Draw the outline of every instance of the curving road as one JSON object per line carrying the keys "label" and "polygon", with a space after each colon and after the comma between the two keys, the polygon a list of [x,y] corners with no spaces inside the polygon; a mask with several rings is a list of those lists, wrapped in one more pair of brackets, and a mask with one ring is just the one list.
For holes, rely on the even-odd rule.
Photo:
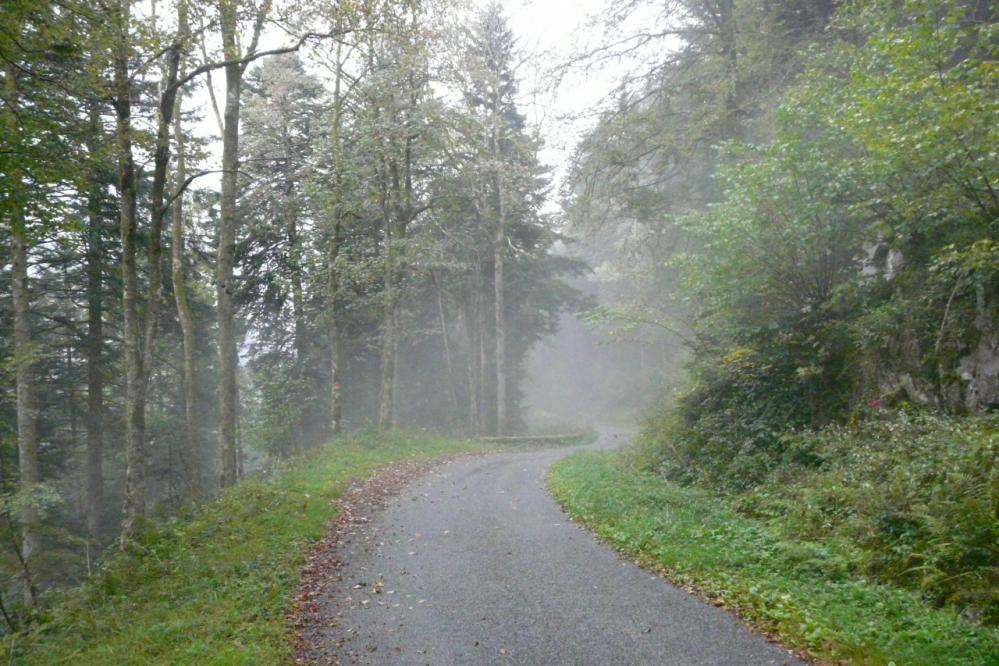
{"label": "curving road", "polygon": [[[784,650],[751,633],[727,612],[706,604],[625,561],[568,520],[544,489],[546,468],[572,450],[563,449],[470,458],[446,464],[409,487],[344,544],[342,580],[321,604],[328,622],[319,636],[327,654],[345,664],[708,664],[715,665],[800,664]],[[596,446],[614,446],[616,437],[608,434]]]}

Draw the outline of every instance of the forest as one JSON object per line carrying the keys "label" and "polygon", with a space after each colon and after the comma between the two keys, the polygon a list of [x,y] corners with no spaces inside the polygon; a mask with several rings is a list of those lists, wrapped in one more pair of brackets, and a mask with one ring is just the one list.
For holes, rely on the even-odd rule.
{"label": "forest", "polygon": [[[467,26],[441,21],[442,7],[416,2],[369,2],[300,7],[265,2],[24,2],[3,3],[1,52],[4,66],[2,187],[4,251],[2,450],[5,569],[29,607],[38,589],[77,578],[110,539],[125,545],[149,518],[210,496],[273,459],[300,453],[345,429],[425,428],[476,435],[503,435],[523,427],[518,389],[528,348],[580,299],[562,278],[580,271],[579,262],[549,253],[560,232],[540,207],[549,183],[536,155],[538,139],[515,106],[513,38],[497,7],[475,14]],[[197,96],[210,98],[211,118],[199,118],[185,108]],[[200,123],[211,125],[211,143],[191,130]]]}
{"label": "forest", "polygon": [[[330,450],[355,451],[364,473],[391,458],[379,445],[444,455],[548,428],[563,432],[622,423],[635,430],[634,444],[617,454],[574,454],[552,467],[550,490],[564,508],[618,549],[715,599],[806,656],[830,663],[967,663],[999,654],[999,10],[990,0],[629,0],[589,3],[567,54],[533,56],[508,19],[515,3],[444,0],[5,0],[0,8],[0,219],[0,533],[0,604],[7,637],[76,613],[61,595],[82,585],[124,586],[123,562],[162,557],[176,520],[221,520],[264,501],[256,484],[304,463],[344,475]],[[705,498],[706,521],[724,521],[734,550],[769,552],[767,578],[752,579],[755,563],[702,571],[663,544],[659,510],[673,502],[695,506]],[[543,121],[526,109],[533,95],[567,96],[569,86],[593,87],[587,106]],[[578,128],[562,164],[545,163],[551,125]],[[856,611],[876,602],[891,607],[898,626]],[[317,516],[295,539],[314,539],[327,516]],[[701,523],[672,539],[698,544]],[[288,581],[272,612],[280,620]],[[898,648],[900,626],[915,638]]]}

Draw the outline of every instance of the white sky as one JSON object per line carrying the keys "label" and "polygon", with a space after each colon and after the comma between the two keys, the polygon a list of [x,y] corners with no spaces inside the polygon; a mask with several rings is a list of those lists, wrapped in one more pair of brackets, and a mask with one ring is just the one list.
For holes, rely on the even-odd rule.
{"label": "white sky", "polygon": [[615,67],[589,71],[571,70],[566,73],[558,87],[535,95],[531,91],[544,84],[538,80],[549,73],[545,70],[563,63],[576,51],[598,38],[594,29],[587,25],[591,16],[600,12],[608,0],[502,0],[520,49],[529,60],[521,70],[522,110],[544,139],[546,147],[541,156],[543,162],[553,168],[557,183],[562,178],[567,161],[582,134],[591,124],[595,110],[617,82],[618,74]]}

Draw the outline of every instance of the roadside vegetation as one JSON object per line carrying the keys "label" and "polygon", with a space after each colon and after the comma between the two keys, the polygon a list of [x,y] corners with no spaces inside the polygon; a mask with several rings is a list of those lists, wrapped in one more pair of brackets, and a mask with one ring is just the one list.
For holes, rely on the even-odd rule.
{"label": "roadside vegetation", "polygon": [[267,664],[291,663],[291,648],[285,619],[306,553],[337,513],[336,501],[353,481],[370,476],[380,466],[397,461],[420,461],[472,451],[484,451],[488,446],[473,440],[450,439],[420,432],[346,436],[272,472],[270,476],[245,480],[188,515],[160,523],[148,523],[124,552],[110,554],[81,588],[57,592],[45,602],[25,633],[11,633],[3,638],[3,661],[21,664]]}
{"label": "roadside vegetation", "polygon": [[611,454],[581,453],[555,464],[550,477],[551,490],[572,516],[594,530],[606,542],[678,584],[713,599],[764,632],[780,639],[788,647],[823,662],[867,664],[982,665],[999,661],[999,631],[967,621],[954,608],[932,609],[918,592],[878,582],[859,574],[872,556],[850,540],[812,538],[797,531],[788,532],[789,524],[750,517],[737,510],[738,502],[695,487],[686,487],[665,481],[660,475],[636,469],[624,458]]}
{"label": "roadside vegetation", "polygon": [[685,437],[682,428],[648,431],[633,458],[640,468],[655,470],[671,482],[708,488],[727,497],[730,505],[744,515],[764,522],[784,539],[823,543],[838,551],[845,572],[914,591],[930,606],[955,608],[969,623],[999,626],[999,466],[999,418],[956,418],[902,412],[897,414],[814,431],[786,432],[767,453],[726,457],[710,446]]}

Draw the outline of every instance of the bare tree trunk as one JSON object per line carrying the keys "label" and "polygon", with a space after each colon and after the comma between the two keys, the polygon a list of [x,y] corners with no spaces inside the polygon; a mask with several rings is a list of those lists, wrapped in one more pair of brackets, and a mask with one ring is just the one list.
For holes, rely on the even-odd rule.
{"label": "bare tree trunk", "polygon": [[447,389],[451,404],[451,408],[456,411],[458,410],[458,401],[455,389],[455,381],[453,363],[451,350],[447,327],[447,321],[444,302],[442,286],[435,272],[431,270],[430,274],[435,287],[438,309],[439,323],[443,349],[443,356],[446,372]]}
{"label": "bare tree trunk", "polygon": [[134,534],[138,521],[145,513],[145,416],[147,389],[153,365],[162,283],[162,230],[166,209],[164,204],[169,152],[171,122],[177,88],[176,84],[179,66],[179,45],[175,43],[166,50],[167,61],[159,102],[154,168],[151,189],[150,226],[147,250],[147,289],[143,341],[139,340],[140,323],[137,308],[137,278],[135,237],[137,226],[135,173],[131,141],[131,82],[128,70],[130,0],[123,0],[119,16],[119,35],[114,55],[114,70],[119,160],[119,189],[122,198],[121,231],[123,250],[123,308],[125,312],[124,332],[126,356],[126,472],[121,543],[123,547]]}
{"label": "bare tree trunk", "polygon": [[397,241],[393,236],[393,222],[387,214],[385,221],[384,238],[385,247],[384,276],[383,318],[381,344],[381,381],[378,426],[379,430],[386,431],[395,427],[394,413],[396,352],[398,347],[397,330],[398,297],[397,260]]}
{"label": "bare tree trunk", "polygon": [[495,386],[495,320],[493,316],[493,297],[494,289],[490,288],[484,263],[480,262],[478,279],[477,300],[479,351],[479,379],[480,421],[483,433],[496,435],[495,409],[496,405]]}
{"label": "bare tree trunk", "polygon": [[497,203],[497,222],[493,248],[494,270],[495,341],[496,383],[496,435],[505,436],[508,426],[506,339],[505,280],[505,261],[507,246],[507,220],[505,187],[503,175],[504,164],[500,125],[501,121],[498,92],[493,95],[492,116],[492,140],[494,171],[494,181]]}
{"label": "bare tree trunk", "polygon": [[[201,449],[197,416],[197,386],[195,360],[196,344],[194,320],[187,297],[184,267],[184,227],[185,223],[182,197],[177,197],[173,204],[173,217],[171,257],[171,276],[175,302],[182,335],[183,361],[183,392],[185,427],[185,457],[186,477],[190,499],[196,501],[204,496],[204,488],[202,480]],[[185,177],[184,150],[178,134],[178,154],[176,180],[181,183]]]}
{"label": "bare tree trunk", "polygon": [[[342,239],[343,209],[343,170],[341,136],[343,114],[342,83],[342,42],[338,40],[336,48],[336,67],[334,83],[333,117],[331,139],[333,149],[334,195],[330,241],[327,259],[328,263],[328,311],[330,319],[330,354],[331,374],[330,433],[335,436],[342,431],[342,388],[341,375],[343,367],[343,355],[340,301],[340,281],[338,260]],[[338,19],[337,28],[339,33],[341,26]]]}
{"label": "bare tree trunk", "polygon": [[505,200],[501,175],[497,172],[496,177],[499,217],[494,247],[494,286],[496,365],[496,435],[501,436],[506,434],[508,427],[506,342],[505,281],[506,228]]}
{"label": "bare tree trunk", "polygon": [[[233,486],[241,475],[237,435],[238,431],[238,390],[237,381],[238,361],[236,339],[234,297],[235,293],[234,272],[237,213],[237,182],[239,163],[239,143],[240,95],[243,75],[250,59],[243,57],[238,32],[239,22],[239,0],[219,0],[220,27],[225,65],[226,96],[223,117],[222,139],[223,145],[216,275],[217,289],[217,313],[220,362],[218,398],[218,437],[221,456],[221,487]],[[266,0],[258,7],[251,38],[245,53],[254,55],[271,3]]]}
{"label": "bare tree trunk", "polygon": [[165,195],[170,157],[170,139],[178,89],[176,85],[179,70],[180,50],[179,44],[175,43],[166,50],[167,62],[161,87],[157,125],[157,132],[150,206],[150,229],[147,252],[147,289],[144,327],[142,377],[145,391],[153,370],[155,345],[158,329],[159,312],[162,299],[163,268],[162,263],[162,229],[169,208],[165,205]]}
{"label": "bare tree trunk", "polygon": [[463,322],[466,333],[467,347],[467,357],[468,407],[468,416],[469,434],[477,436],[481,434],[479,385],[479,342],[477,332],[477,315],[474,307],[473,298],[466,293],[462,308]]}
{"label": "bare tree trunk", "polygon": [[104,379],[102,370],[103,330],[103,294],[102,289],[103,257],[101,201],[101,183],[99,167],[97,138],[101,134],[99,109],[93,102],[90,107],[90,128],[92,139],[88,149],[90,161],[87,207],[88,217],[87,242],[87,320],[88,334],[84,349],[87,367],[88,405],[86,421],[86,449],[84,483],[84,506],[88,532],[93,539],[100,538],[104,488],[103,469],[103,399]]}
{"label": "bare tree trunk", "polygon": [[138,291],[136,257],[137,206],[135,168],[132,149],[131,102],[131,81],[128,69],[130,50],[129,38],[131,6],[130,0],[120,0],[116,18],[118,33],[113,54],[116,136],[118,164],[118,186],[120,201],[120,233],[122,245],[123,321],[122,331],[125,366],[125,453],[126,467],[124,497],[120,542],[123,547],[134,533],[138,520],[145,512],[144,453],[144,387],[137,301]]}
{"label": "bare tree trunk", "polygon": [[[38,528],[39,513],[31,496],[40,480],[33,363],[34,347],[31,324],[30,297],[28,286],[27,231],[23,212],[19,207],[11,212],[12,271],[11,275],[14,316],[14,334],[16,366],[16,412],[20,491],[26,499],[18,517],[21,529],[21,555],[25,564],[24,601],[29,608],[35,604],[35,588],[30,571],[31,558],[40,550],[41,543]],[[7,99],[16,101],[15,73],[11,64],[5,66],[6,91]],[[7,116],[15,137],[18,131],[14,112],[7,112]],[[15,173],[12,182],[16,177],[15,188],[20,186],[20,174]],[[17,108],[13,103],[10,108]]]}
{"label": "bare tree trunk", "polygon": [[[331,434],[335,436],[342,432],[342,376],[344,365],[343,353],[342,328],[339,321],[335,321],[331,326],[331,347],[330,351],[331,357]],[[333,311],[333,316],[337,317],[337,312]]]}
{"label": "bare tree trunk", "polygon": [[[220,359],[218,401],[218,434],[222,465],[220,482],[223,488],[235,484],[238,478],[237,423],[237,357],[234,312],[234,273],[237,182],[240,98],[243,69],[240,64],[227,64],[225,68],[226,95],[224,113],[222,171],[217,257],[217,313]],[[228,62],[238,59],[240,55],[236,32],[237,26],[236,2],[223,0],[220,4],[221,26],[224,56]]]}
{"label": "bare tree trunk", "polygon": [[[289,176],[286,185],[286,193],[287,199],[285,203],[286,229],[288,244],[288,262],[292,291],[292,301],[294,322],[295,376],[300,385],[306,374],[306,354],[307,326],[305,312],[300,240],[298,230],[298,214],[293,201],[293,184]],[[293,446],[296,453],[305,453],[305,433],[304,414],[301,414],[295,427],[296,434]]]}
{"label": "bare tree trunk", "polygon": [[[189,497],[194,502],[204,497],[204,488],[202,478],[201,445],[198,429],[197,412],[197,393],[195,359],[196,345],[195,326],[187,296],[184,263],[184,195],[177,195],[172,203],[171,278],[175,302],[182,335],[183,361],[183,394],[185,425],[185,452],[184,456]],[[182,91],[178,91],[173,118],[173,128],[176,151],[175,181],[179,188],[186,180],[186,149],[181,120]],[[178,7],[178,32],[180,41],[188,38],[188,19],[186,2],[179,2]]]}

